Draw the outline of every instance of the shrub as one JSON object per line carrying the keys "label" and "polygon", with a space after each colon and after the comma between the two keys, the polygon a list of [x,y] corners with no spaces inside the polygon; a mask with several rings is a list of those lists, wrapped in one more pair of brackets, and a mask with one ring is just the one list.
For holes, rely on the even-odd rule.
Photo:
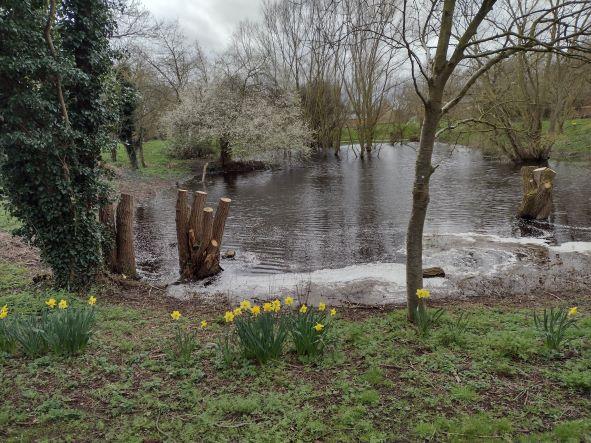
{"label": "shrub", "polygon": [[543,315],[541,319],[534,311],[534,324],[539,334],[543,337],[545,345],[552,350],[559,351],[566,341],[566,333],[569,328],[576,327],[576,320],[577,308],[573,307],[569,309],[563,307],[556,310],[552,309],[548,310],[544,309]]}

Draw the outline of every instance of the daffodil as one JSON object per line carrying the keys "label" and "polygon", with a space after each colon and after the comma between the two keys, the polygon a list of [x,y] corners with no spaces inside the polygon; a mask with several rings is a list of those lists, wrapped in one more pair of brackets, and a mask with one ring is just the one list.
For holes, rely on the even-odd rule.
{"label": "daffodil", "polygon": [[578,310],[578,308],[576,307],[571,307],[568,311],[568,317],[572,317],[576,315]]}
{"label": "daffodil", "polygon": [[249,309],[251,306],[251,304],[249,300],[243,300],[240,304],[240,308],[241,308],[245,310]]}
{"label": "daffodil", "polygon": [[8,307],[9,306],[5,305],[0,309],[0,319],[3,319],[7,317],[8,315]]}
{"label": "daffodil", "polygon": [[225,321],[228,323],[233,322],[235,316],[233,312],[231,311],[227,311],[224,316]]}
{"label": "daffodil", "polygon": [[242,309],[239,307],[238,307],[233,310],[233,312],[234,316],[238,316],[242,314]]}
{"label": "daffodil", "polygon": [[59,303],[58,302],[58,307],[61,309],[66,309],[68,306],[68,304],[66,300],[65,299],[61,299]]}
{"label": "daffodil", "polygon": [[333,307],[330,311],[330,316],[335,316],[336,314],[336,309],[334,308]]}
{"label": "daffodil", "polygon": [[259,315],[261,311],[261,310],[260,306],[256,305],[255,305],[250,308],[250,312],[255,316]]}
{"label": "daffodil", "polygon": [[320,302],[318,306],[318,310],[320,311],[324,311],[326,308],[326,304],[322,302]]}
{"label": "daffodil", "polygon": [[306,305],[304,304],[300,307],[299,312],[304,314],[306,313],[308,309]]}
{"label": "daffodil", "polygon": [[272,303],[267,302],[263,304],[263,310],[264,312],[268,312],[273,311],[274,307]]}
{"label": "daffodil", "polygon": [[281,308],[281,304],[280,300],[276,299],[272,302],[273,309],[275,312],[279,312]]}
{"label": "daffodil", "polygon": [[96,297],[92,296],[90,296],[87,302],[89,305],[93,306],[95,305],[97,300]]}
{"label": "daffodil", "polygon": [[416,292],[416,294],[419,299],[428,298],[430,297],[430,291],[426,289],[418,289]]}
{"label": "daffodil", "polygon": [[205,329],[206,328],[208,324],[206,320],[202,320],[200,324],[201,329]]}
{"label": "daffodil", "polygon": [[285,298],[284,302],[286,306],[291,306],[293,304],[294,300],[291,296],[289,296]]}
{"label": "daffodil", "polygon": [[318,323],[313,327],[317,332],[321,332],[324,328],[324,325],[320,323]]}
{"label": "daffodil", "polygon": [[45,303],[50,309],[54,309],[57,304],[57,302],[55,298],[49,298]]}
{"label": "daffodil", "polygon": [[174,310],[170,315],[173,320],[177,321],[181,317],[181,313],[177,310]]}

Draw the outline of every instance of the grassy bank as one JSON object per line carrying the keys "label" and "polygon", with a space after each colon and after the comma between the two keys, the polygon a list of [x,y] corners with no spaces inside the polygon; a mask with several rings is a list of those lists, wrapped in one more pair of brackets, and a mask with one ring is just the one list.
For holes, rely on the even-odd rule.
{"label": "grassy bank", "polygon": [[[144,144],[144,154],[147,167],[141,168],[135,173],[149,177],[151,176],[165,179],[185,176],[192,171],[196,162],[192,160],[175,159],[170,155],[168,142],[163,140],[150,140]],[[129,159],[123,145],[119,144],[117,152],[117,161],[113,162],[109,152],[103,152],[103,160],[107,163],[120,168],[129,169],[130,165]]]}
{"label": "grassy bank", "polygon": [[[138,290],[133,293],[96,290],[98,317],[95,334],[85,354],[69,359],[47,356],[31,360],[21,356],[2,356],[0,393],[4,400],[0,409],[0,435],[4,441],[58,440],[63,441],[230,441],[467,441],[499,439],[529,441],[580,441],[591,438],[591,298],[582,296],[568,304],[579,304],[579,329],[569,330],[570,343],[562,354],[551,354],[544,346],[532,327],[532,309],[510,306],[510,302],[481,304],[474,302],[446,308],[446,315],[430,336],[422,339],[405,320],[404,310],[372,311],[339,309],[334,330],[334,344],[316,364],[302,364],[288,349],[283,359],[262,367],[240,360],[228,366],[217,352],[216,344],[229,330],[221,318],[226,305],[210,306],[173,301],[156,292]],[[32,287],[24,271],[14,264],[0,263],[0,306],[7,304],[12,314],[39,310],[50,295],[72,299],[71,294],[56,294]],[[204,318],[210,323],[205,330],[197,330],[199,345],[187,362],[178,361],[171,352],[174,338],[174,326],[169,314],[176,308],[195,326]],[[461,312],[468,314],[465,332],[454,326]],[[557,304],[555,298],[541,304]]]}
{"label": "grassy bank", "polygon": [[[591,119],[573,119],[567,121],[564,126],[564,133],[557,136],[553,149],[553,157],[558,158],[576,158],[587,159],[591,158]],[[458,130],[452,130],[442,134],[441,140],[451,143],[456,143],[469,146],[473,146],[493,151],[495,149],[490,146],[485,134],[474,131],[470,131],[469,127],[463,127]],[[391,139],[390,135],[393,131],[396,134],[402,134],[403,139],[408,139],[412,137],[418,137],[419,133],[419,127],[411,125],[404,127],[402,133],[398,125],[387,123],[380,123],[376,130],[376,142],[387,142]],[[341,139],[342,143],[358,142],[358,135],[355,129],[349,130],[345,128],[342,133]],[[548,123],[544,122],[544,130]]]}

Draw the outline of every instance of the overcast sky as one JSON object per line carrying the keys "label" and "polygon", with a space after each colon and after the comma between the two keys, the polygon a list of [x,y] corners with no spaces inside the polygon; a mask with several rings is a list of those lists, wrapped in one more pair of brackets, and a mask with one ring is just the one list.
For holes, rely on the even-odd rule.
{"label": "overcast sky", "polygon": [[143,4],[157,19],[178,20],[188,37],[197,39],[204,49],[217,51],[225,48],[236,25],[244,19],[255,19],[259,16],[261,0],[142,0]]}

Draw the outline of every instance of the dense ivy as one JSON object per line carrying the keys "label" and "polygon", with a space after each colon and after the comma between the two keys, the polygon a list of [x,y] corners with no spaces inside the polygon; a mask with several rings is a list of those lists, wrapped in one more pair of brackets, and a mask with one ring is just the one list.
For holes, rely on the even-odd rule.
{"label": "dense ivy", "polygon": [[[102,258],[101,246],[102,232],[96,216],[98,206],[106,201],[108,188],[102,177],[100,158],[101,148],[108,143],[109,137],[106,128],[110,117],[105,106],[104,84],[112,64],[108,38],[115,24],[107,0],[62,0],[59,4],[50,30],[56,52],[52,54],[44,34],[49,14],[48,2],[44,0],[4,0],[0,9],[0,179],[9,210],[23,222],[19,233],[39,247],[43,259],[52,267],[58,287],[79,288],[89,284],[101,268]],[[64,117],[58,98],[57,82],[61,82],[68,119]]]}

